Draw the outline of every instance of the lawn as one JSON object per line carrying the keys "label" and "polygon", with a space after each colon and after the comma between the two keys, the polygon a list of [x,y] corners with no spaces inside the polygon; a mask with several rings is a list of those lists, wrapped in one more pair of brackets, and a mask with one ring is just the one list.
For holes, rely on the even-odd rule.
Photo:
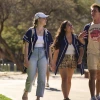
{"label": "lawn", "polygon": [[13,100],[1,94],[0,95],[0,100]]}

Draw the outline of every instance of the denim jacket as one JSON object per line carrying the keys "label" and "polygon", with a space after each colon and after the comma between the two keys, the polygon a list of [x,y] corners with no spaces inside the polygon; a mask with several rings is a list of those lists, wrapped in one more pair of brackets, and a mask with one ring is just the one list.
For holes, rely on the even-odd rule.
{"label": "denim jacket", "polygon": [[[65,55],[66,51],[68,47],[68,42],[66,38],[66,37],[65,35],[63,39],[62,39],[60,47],[58,56],[56,64],[56,68],[55,75],[57,72],[58,68],[62,61]],[[77,38],[78,37],[74,34],[72,34],[72,45],[74,46],[75,50],[75,55],[78,60],[79,54],[79,48],[84,46],[85,45],[81,44]],[[84,71],[83,66],[79,66],[81,67],[81,72],[82,70],[81,74],[83,74],[83,72],[84,74],[83,69]]]}
{"label": "denim jacket", "polygon": [[[25,35],[23,36],[23,40],[28,42],[29,43],[28,54],[28,60],[29,60],[31,56],[34,49],[35,44],[38,38],[36,33],[36,29],[34,28],[29,28]],[[53,41],[52,37],[50,33],[50,31],[49,33],[47,29],[47,33],[45,30],[43,36],[44,43],[44,47],[46,58],[48,59],[49,52],[49,48]],[[34,29],[34,33],[32,36],[32,29]]]}

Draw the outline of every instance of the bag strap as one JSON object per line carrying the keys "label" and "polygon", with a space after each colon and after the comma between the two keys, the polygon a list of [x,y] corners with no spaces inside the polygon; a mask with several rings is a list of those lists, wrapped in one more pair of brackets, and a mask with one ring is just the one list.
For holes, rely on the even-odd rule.
{"label": "bag strap", "polygon": [[32,53],[33,51],[33,47],[32,38],[35,32],[34,28],[32,28],[31,40],[32,48]]}
{"label": "bag strap", "polygon": [[32,30],[31,38],[31,42],[32,42],[32,38],[35,32],[34,28],[30,29]]}
{"label": "bag strap", "polygon": [[48,34],[48,31],[45,27],[45,33]]}

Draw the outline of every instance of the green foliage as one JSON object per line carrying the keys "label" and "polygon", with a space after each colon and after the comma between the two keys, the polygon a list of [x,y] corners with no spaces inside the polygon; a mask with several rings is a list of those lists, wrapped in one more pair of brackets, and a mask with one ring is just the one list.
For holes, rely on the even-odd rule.
{"label": "green foliage", "polygon": [[13,100],[1,94],[0,95],[0,100]]}
{"label": "green foliage", "polygon": [[[47,27],[54,37],[55,34],[54,34],[60,26],[61,22],[67,19],[71,21],[74,27],[76,33],[79,33],[83,28],[83,26],[91,21],[90,10],[90,5],[95,1],[93,0],[14,0],[13,5],[12,4],[10,11],[11,9],[8,19],[5,23],[4,25],[4,29],[2,33],[2,37],[6,40],[7,44],[10,46],[11,50],[16,51],[21,50],[22,46],[22,38],[24,34],[27,30],[28,28],[32,26],[32,22],[34,14],[37,12],[41,11],[45,13],[50,15],[48,19]],[[7,1],[11,2],[9,0]],[[8,4],[7,6],[9,6]],[[6,9],[5,7],[4,9]]]}
{"label": "green foliage", "polygon": [[[21,49],[22,43],[22,39],[21,35],[23,32],[24,31],[20,29],[20,31],[19,31],[15,28],[12,26],[8,26],[10,27],[5,27],[3,32],[2,35],[4,39],[5,39],[7,43],[10,47],[12,50],[17,50]],[[18,33],[19,32],[21,33]]]}

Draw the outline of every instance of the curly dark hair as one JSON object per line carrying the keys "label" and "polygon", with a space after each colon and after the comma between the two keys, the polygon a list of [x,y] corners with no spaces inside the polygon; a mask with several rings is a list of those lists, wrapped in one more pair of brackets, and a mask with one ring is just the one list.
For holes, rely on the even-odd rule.
{"label": "curly dark hair", "polygon": [[61,41],[64,37],[65,35],[65,31],[66,25],[71,21],[66,20],[62,22],[56,34],[54,42],[52,46],[55,48],[53,49],[57,49],[55,50],[59,49]]}

